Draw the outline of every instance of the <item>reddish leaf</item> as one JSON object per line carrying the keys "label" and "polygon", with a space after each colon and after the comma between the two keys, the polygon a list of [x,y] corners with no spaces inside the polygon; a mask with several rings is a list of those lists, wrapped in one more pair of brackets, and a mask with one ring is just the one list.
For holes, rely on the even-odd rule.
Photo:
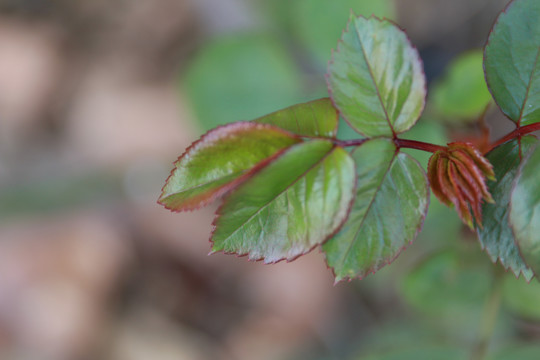
{"label": "reddish leaf", "polygon": [[174,211],[183,211],[196,209],[207,204],[238,186],[248,178],[272,161],[273,157],[292,145],[302,141],[299,137],[276,127],[270,125],[245,122],[238,122],[217,128],[207,133],[189,147],[181,157],[175,162],[175,166],[162,191],[159,202],[167,208]]}

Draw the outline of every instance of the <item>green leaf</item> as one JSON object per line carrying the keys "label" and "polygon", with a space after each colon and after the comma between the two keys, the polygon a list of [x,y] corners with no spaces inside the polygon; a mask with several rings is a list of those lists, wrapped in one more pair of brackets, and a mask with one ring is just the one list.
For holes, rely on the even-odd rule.
{"label": "green leaf", "polygon": [[360,139],[364,137],[359,134],[353,129],[351,128],[347,122],[340,117],[339,123],[338,124],[338,128],[337,137],[341,140],[356,140]]}
{"label": "green leaf", "polygon": [[392,351],[383,352],[379,354],[374,354],[359,358],[359,360],[431,360],[435,359],[440,360],[463,360],[467,359],[467,354],[465,350],[461,348],[444,345],[435,345],[426,344],[413,346],[415,345]]}
{"label": "green leaf", "polygon": [[536,146],[522,163],[515,181],[514,188],[511,194],[510,205],[509,219],[515,238],[516,243],[525,261],[531,268],[536,276],[540,276],[540,176],[538,170],[540,167],[540,147]]}
{"label": "green leaf", "polygon": [[102,204],[108,202],[115,202],[121,198],[125,184],[121,176],[110,169],[106,171],[89,168],[85,168],[83,172],[72,169],[67,173],[55,172],[52,176],[47,176],[38,171],[39,176],[25,176],[14,183],[0,184],[0,224],[8,223],[14,218],[19,218],[48,213],[68,213],[73,209],[84,207],[90,207],[96,204]]}
{"label": "green leaf", "polygon": [[399,153],[391,139],[372,139],[355,149],[352,155],[357,167],[357,194],[350,216],[340,232],[323,246],[328,265],[333,269],[337,281],[358,277],[362,278],[394,260],[407,245],[414,240],[422,225],[429,204],[429,191],[425,173],[416,161],[406,154]]}
{"label": "green leaf", "polygon": [[340,41],[329,65],[327,79],[331,98],[343,117],[358,132],[368,137],[381,136],[391,136],[408,130],[418,119],[424,107],[426,86],[420,58],[416,50],[410,43],[404,32],[388,21],[375,18],[351,17],[349,24]]}
{"label": "green leaf", "polygon": [[[496,180],[488,182],[488,189],[496,203],[484,203],[482,208],[483,228],[477,227],[477,233],[482,246],[494,263],[498,260],[505,269],[509,269],[518,277],[521,273],[528,282],[532,277],[532,272],[523,260],[515,243],[515,239],[508,221],[508,211],[512,186],[520,163],[520,150],[518,140],[512,140],[497,147],[486,156],[494,168]],[[525,153],[539,141],[534,136],[526,136],[521,139],[521,152]]]}
{"label": "green leaf", "polygon": [[492,356],[488,357],[488,360],[536,360],[540,359],[540,345],[536,344],[515,344],[515,345],[508,347],[503,350]]}
{"label": "green leaf", "polygon": [[297,67],[282,45],[270,37],[256,34],[230,37],[216,40],[201,50],[194,59],[183,78],[182,84],[193,107],[197,119],[204,130],[208,130],[220,125],[236,121],[250,120],[300,101],[304,101],[301,79]]}
{"label": "green leaf", "polygon": [[292,12],[296,16],[291,16],[293,32],[307,49],[313,54],[318,64],[326,64],[331,55],[331,50],[335,45],[339,39],[342,32],[343,24],[345,24],[351,11],[359,15],[369,16],[373,14],[379,17],[394,18],[396,12],[394,4],[392,0],[341,0],[337,1],[319,0],[298,0],[293,2],[287,1],[286,4],[288,12]]}
{"label": "green leaf", "polygon": [[247,254],[250,260],[262,260],[266,263],[274,263],[284,259],[291,260],[309,251],[315,246],[323,242],[340,228],[347,216],[354,194],[355,181],[354,172],[354,163],[347,151],[324,140],[314,140],[293,146],[269,165],[254,176],[225,199],[223,206],[219,209],[212,238],[214,252],[221,251],[243,255]]}
{"label": "green leaf", "polygon": [[290,107],[273,113],[254,120],[254,122],[269,124],[279,127],[301,136],[314,137],[321,137],[336,138],[338,123],[338,113],[329,98],[324,98],[318,100],[296,105]]}
{"label": "green leaf", "polygon": [[491,99],[484,77],[483,66],[483,53],[479,50],[475,50],[460,56],[451,63],[448,68],[445,76],[435,84],[433,91],[433,103],[438,111],[448,120],[453,122],[468,119],[476,119],[484,110]]}
{"label": "green leaf", "polygon": [[485,50],[485,57],[484,64],[487,83],[495,100],[501,109],[510,119],[519,124],[524,125],[540,121],[540,2],[536,0],[514,0],[499,17],[489,37]]}
{"label": "green leaf", "polygon": [[540,283],[536,282],[527,283],[526,281],[508,276],[504,278],[503,289],[503,299],[505,306],[511,310],[514,313],[521,317],[534,320],[540,320]]}
{"label": "green leaf", "polygon": [[218,197],[233,189],[270,161],[272,157],[288,147],[301,141],[298,137],[283,130],[269,125],[246,122],[238,122],[217,128],[207,133],[189,147],[181,157],[175,162],[175,166],[163,189],[159,202],[169,209],[176,211],[192,210],[204,206]]}
{"label": "green leaf", "polygon": [[402,283],[401,290],[405,301],[416,310],[430,317],[435,317],[438,322],[444,322],[446,328],[453,326],[460,328],[462,332],[470,330],[472,337],[476,331],[475,327],[481,319],[482,310],[491,289],[492,279],[487,268],[475,261],[465,262],[462,254],[455,251],[445,251],[430,257],[423,261],[407,275]]}

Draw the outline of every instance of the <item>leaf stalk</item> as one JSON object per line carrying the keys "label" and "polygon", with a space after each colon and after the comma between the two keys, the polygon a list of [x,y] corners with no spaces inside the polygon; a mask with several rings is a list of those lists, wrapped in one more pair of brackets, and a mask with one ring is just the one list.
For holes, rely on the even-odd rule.
{"label": "leaf stalk", "polygon": [[496,147],[508,141],[512,140],[516,138],[520,138],[523,136],[532,132],[540,130],[540,123],[535,123],[524,126],[518,127],[514,130],[493,143],[490,147],[486,153],[492,150]]}

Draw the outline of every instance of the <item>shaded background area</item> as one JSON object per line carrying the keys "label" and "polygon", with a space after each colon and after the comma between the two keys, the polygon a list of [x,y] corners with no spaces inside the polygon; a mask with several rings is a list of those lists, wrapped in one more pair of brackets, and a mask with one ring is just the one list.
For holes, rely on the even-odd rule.
{"label": "shaded background area", "polygon": [[[539,359],[540,286],[504,275],[502,281],[470,232],[462,229],[455,214],[439,205],[434,197],[423,235],[391,266],[364,280],[336,286],[318,250],[291,263],[268,266],[220,254],[207,257],[214,206],[194,213],[172,214],[155,204],[173,161],[205,130],[227,121],[248,120],[295,103],[325,96],[325,65],[351,11],[390,17],[406,30],[422,55],[431,91],[455,56],[482,46],[498,12],[505,7],[506,0],[399,0],[395,2],[367,0],[218,0],[90,1],[0,0],[0,359],[56,360],[101,359],[121,360],[216,359],[463,359],[477,340],[484,305],[494,283],[502,283],[504,310],[499,317],[492,347],[495,359]],[[470,113],[456,115],[435,100],[413,135],[442,144],[449,139],[476,130]],[[511,128],[492,107],[487,117],[495,136]],[[426,163],[425,155],[413,154]],[[352,136],[345,127],[342,136]]]}

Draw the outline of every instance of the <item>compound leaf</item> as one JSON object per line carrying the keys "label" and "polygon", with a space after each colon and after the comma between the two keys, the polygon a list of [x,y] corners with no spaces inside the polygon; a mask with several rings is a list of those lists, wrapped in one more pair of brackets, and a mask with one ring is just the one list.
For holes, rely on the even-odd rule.
{"label": "compound leaf", "polygon": [[262,260],[266,263],[274,263],[284,259],[291,261],[321,243],[338,230],[347,217],[354,195],[355,179],[354,162],[346,151],[326,140],[314,140],[293,146],[265,168],[256,174],[225,199],[223,206],[219,209],[212,238],[214,252],[220,251],[248,256],[250,260]]}
{"label": "compound leaf", "polygon": [[301,136],[311,136],[335,138],[338,126],[338,114],[329,97],[309,102],[292,106],[254,120],[254,122],[260,123],[271,124],[294,133]]}
{"label": "compound leaf", "polygon": [[356,198],[347,221],[339,233],[322,246],[328,264],[333,270],[337,281],[365,276],[376,271],[393,260],[415,238],[421,227],[428,208],[429,200],[429,190],[425,173],[417,162],[408,155],[398,152],[391,139],[372,139],[355,149],[352,155],[357,167],[357,187]]}
{"label": "compound leaf", "polygon": [[162,191],[159,202],[169,209],[176,211],[192,210],[205,205],[237,186],[253,173],[268,163],[276,154],[294,144],[301,142],[300,138],[283,130],[270,125],[245,122],[239,122],[219,127],[207,133],[189,147],[181,157],[175,162],[175,166]]}
{"label": "compound leaf", "polygon": [[515,238],[516,243],[525,261],[532,269],[536,276],[540,276],[540,177],[538,171],[540,164],[540,147],[536,146],[522,163],[519,169],[511,196],[511,200],[509,219]]}
{"label": "compound leaf", "polygon": [[[477,233],[482,246],[494,263],[498,260],[505,269],[509,269],[518,277],[521,273],[528,282],[533,276],[532,272],[523,260],[515,243],[515,239],[508,221],[508,211],[512,186],[520,163],[520,146],[518,140],[513,140],[500,145],[485,156],[494,167],[496,181],[488,181],[488,187],[495,203],[484,203],[482,208],[483,220],[483,228],[477,227]],[[534,136],[526,136],[521,139],[521,152],[525,153],[538,142]]]}
{"label": "compound leaf", "polygon": [[540,121],[540,2],[536,0],[514,0],[499,17],[490,35],[485,49],[484,64],[487,83],[495,100],[501,109],[510,119],[519,124],[524,125]]}
{"label": "compound leaf", "polygon": [[426,85],[421,62],[417,51],[410,43],[404,32],[388,21],[375,18],[351,17],[348,26],[341,39],[329,65],[327,79],[332,100],[346,121],[358,132],[368,137],[381,136],[389,136],[407,131],[417,121],[423,109],[425,101]]}

